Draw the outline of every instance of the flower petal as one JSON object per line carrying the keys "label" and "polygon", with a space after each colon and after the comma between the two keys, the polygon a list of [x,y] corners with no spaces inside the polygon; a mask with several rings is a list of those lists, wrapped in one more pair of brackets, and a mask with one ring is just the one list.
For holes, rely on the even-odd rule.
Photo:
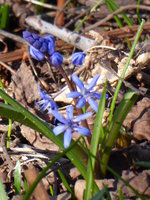
{"label": "flower petal", "polygon": [[63,62],[63,57],[59,52],[55,52],[55,54],[54,52],[50,58],[52,65],[53,65],[57,67],[61,66]]}
{"label": "flower petal", "polygon": [[59,125],[53,128],[53,132],[56,136],[59,135],[59,134],[64,132],[66,127],[64,126],[66,125]]}
{"label": "flower petal", "polygon": [[78,101],[77,105],[75,106],[78,108],[82,108],[86,103],[86,101],[84,97],[81,97]]}
{"label": "flower petal", "polygon": [[86,88],[88,91],[92,90],[95,86],[100,76],[98,75],[99,74],[95,75],[93,79],[91,81],[86,87]]}
{"label": "flower petal", "polygon": [[73,106],[69,106],[66,108],[67,120],[72,120],[73,118]]}
{"label": "flower petal", "polygon": [[69,128],[65,131],[64,136],[64,146],[65,148],[69,147],[71,140],[72,136],[72,132],[70,128]]}
{"label": "flower petal", "polygon": [[84,86],[83,82],[79,79],[79,77],[73,74],[72,77],[73,82],[77,85],[82,92],[84,91]]}
{"label": "flower petal", "polygon": [[88,98],[87,100],[90,105],[95,112],[97,112],[98,108],[98,104],[96,103],[97,102],[92,99],[92,98]]}
{"label": "flower petal", "polygon": [[90,130],[82,126],[77,126],[73,128],[74,131],[85,136],[88,136],[90,134]]}
{"label": "flower petal", "polygon": [[32,57],[35,58],[35,59],[40,61],[44,59],[44,57],[45,57],[43,53],[42,53],[38,50],[32,46],[30,46],[29,49],[29,51]]}
{"label": "flower petal", "polygon": [[52,116],[53,114],[55,118],[59,121],[64,124],[67,124],[67,121],[63,115],[62,115],[57,111],[54,110],[51,112]]}
{"label": "flower petal", "polygon": [[96,99],[100,99],[101,98],[101,94],[94,92],[93,93],[92,91],[91,96]]}
{"label": "flower petal", "polygon": [[85,59],[86,54],[82,52],[75,52],[77,53],[73,53],[72,56],[72,62],[75,66],[78,65],[82,65]]}
{"label": "flower petal", "polygon": [[68,98],[76,98],[82,95],[81,93],[77,91],[74,91],[69,93],[65,96]]}
{"label": "flower petal", "polygon": [[81,121],[86,119],[93,114],[90,112],[86,112],[88,113],[82,114],[76,117],[73,121],[74,122],[81,122]]}

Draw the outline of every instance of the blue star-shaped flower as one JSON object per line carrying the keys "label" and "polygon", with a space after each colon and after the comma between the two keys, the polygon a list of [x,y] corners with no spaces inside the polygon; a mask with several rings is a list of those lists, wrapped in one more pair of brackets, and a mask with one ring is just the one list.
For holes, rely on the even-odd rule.
{"label": "blue star-shaped flower", "polygon": [[77,108],[81,108],[86,104],[86,100],[87,101],[95,112],[97,112],[98,108],[98,105],[94,99],[99,99],[101,98],[101,94],[99,94],[95,91],[93,91],[93,89],[95,86],[99,78],[99,75],[95,75],[95,76],[92,80],[88,85],[84,86],[83,82],[78,78],[79,77],[73,74],[72,77],[72,79],[73,81],[80,90],[80,92],[76,91],[71,92],[67,94],[67,98],[78,98],[78,101],[76,106]]}
{"label": "blue star-shaped flower", "polygon": [[57,125],[53,130],[53,132],[56,136],[63,132],[64,132],[64,147],[67,148],[70,144],[72,136],[72,131],[74,131],[85,136],[88,136],[90,133],[89,129],[88,129],[84,127],[79,125],[79,121],[80,123],[83,119],[84,120],[90,116],[91,116],[92,113],[89,112],[78,116],[74,118],[73,117],[73,105],[72,107],[71,105],[66,108],[66,113],[67,117],[66,118],[62,115],[56,111],[52,111],[52,113],[54,116],[60,123],[58,123],[58,127]]}
{"label": "blue star-shaped flower", "polygon": [[39,85],[38,84],[38,88],[41,98],[43,99],[41,100],[36,103],[39,107],[42,112],[46,111],[47,109],[48,111],[48,113],[52,113],[53,110],[57,111],[58,109],[57,104],[55,102],[49,95],[45,94],[45,92],[40,89]]}

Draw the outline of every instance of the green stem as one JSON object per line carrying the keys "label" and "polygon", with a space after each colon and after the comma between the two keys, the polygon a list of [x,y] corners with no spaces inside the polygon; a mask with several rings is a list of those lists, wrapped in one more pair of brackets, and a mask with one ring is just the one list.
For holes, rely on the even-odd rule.
{"label": "green stem", "polygon": [[[135,38],[134,42],[130,51],[130,53],[128,59],[121,75],[122,80],[123,78],[124,79],[126,71],[127,71],[129,65],[131,60],[134,53],[135,47],[140,37],[145,20],[144,22],[143,18],[139,28]],[[110,110],[110,112],[108,120],[110,123],[112,119],[115,106],[115,105],[119,91],[122,85],[122,81],[121,79],[118,82],[114,95],[111,105]]]}

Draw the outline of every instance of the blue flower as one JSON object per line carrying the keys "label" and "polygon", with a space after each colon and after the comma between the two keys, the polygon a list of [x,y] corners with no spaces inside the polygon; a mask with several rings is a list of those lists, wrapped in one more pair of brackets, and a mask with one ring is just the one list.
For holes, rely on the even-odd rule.
{"label": "blue flower", "polygon": [[42,52],[43,53],[49,53],[47,54],[52,55],[55,51],[55,40],[53,36],[49,35],[44,36],[44,38],[41,37],[34,33],[32,33],[28,31],[23,31],[23,38],[31,45],[35,48]]}
{"label": "blue flower", "polygon": [[101,94],[99,94],[95,91],[93,91],[93,89],[95,86],[99,78],[99,75],[95,75],[95,76],[92,80],[88,85],[84,86],[83,82],[75,75],[72,75],[72,79],[73,81],[77,86],[80,90],[80,92],[76,91],[71,92],[67,94],[67,98],[78,98],[78,101],[76,107],[79,108],[83,108],[81,107],[85,106],[86,102],[87,101],[95,112],[97,112],[98,108],[98,105],[94,99],[99,99],[101,98]]}
{"label": "blue flower", "polygon": [[55,51],[55,41],[54,37],[50,35],[46,35],[45,37],[44,35],[44,39],[46,39],[48,44],[48,54],[51,56]]}
{"label": "blue flower", "polygon": [[58,52],[57,52],[53,53],[53,54],[50,58],[52,65],[56,66],[57,67],[61,66],[63,62],[63,56]]}
{"label": "blue flower", "polygon": [[31,56],[37,60],[41,61],[42,60],[44,59],[45,55],[42,53],[37,49],[32,46],[29,47],[29,52]]}
{"label": "blue flower", "polygon": [[40,88],[38,84],[38,88],[41,98],[43,99],[41,100],[36,103],[39,107],[42,112],[43,112],[47,110],[48,110],[48,113],[52,113],[52,111],[57,111],[58,109],[57,104],[55,102],[49,95],[45,94],[45,92],[40,89]]}
{"label": "blue flower", "polygon": [[78,53],[73,53],[72,56],[72,62],[75,66],[80,65],[82,65],[84,62],[86,55],[85,53],[81,52],[76,52]]}
{"label": "blue flower", "polygon": [[79,125],[79,121],[80,123],[83,119],[84,120],[90,116],[91,116],[91,113],[89,112],[78,116],[74,118],[73,117],[73,106],[68,106],[66,109],[66,118],[62,115],[56,111],[52,111],[52,113],[54,116],[60,123],[58,123],[58,127],[57,125],[53,130],[53,132],[56,136],[63,132],[64,132],[64,146],[65,148],[69,147],[71,141],[72,135],[72,131],[74,131],[85,136],[88,136],[90,133],[89,129],[88,129],[84,127]]}

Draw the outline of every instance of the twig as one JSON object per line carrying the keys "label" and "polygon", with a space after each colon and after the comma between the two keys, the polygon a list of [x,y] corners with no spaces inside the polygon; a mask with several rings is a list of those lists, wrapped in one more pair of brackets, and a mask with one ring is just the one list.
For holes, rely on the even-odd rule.
{"label": "twig", "polygon": [[10,173],[14,168],[14,166],[8,153],[6,147],[6,143],[5,145],[6,141],[6,135],[7,137],[6,133],[3,133],[2,136],[1,140],[1,144],[3,151],[3,157],[5,158],[8,165],[10,169]]}
{"label": "twig", "polygon": [[0,65],[1,65],[11,72],[11,73],[13,76],[16,72],[12,69],[10,68],[12,67],[10,67],[4,63],[5,62],[0,61]]}
{"label": "twig", "polygon": [[111,14],[108,15],[108,16],[92,25],[91,25],[84,29],[84,32],[88,31],[97,27],[98,26],[102,25],[103,24],[114,17],[116,15],[122,12],[123,11],[128,10],[135,9],[139,8],[137,9],[143,10],[150,11],[150,7],[143,5],[126,5],[128,6],[123,6],[121,7]]}
{"label": "twig", "polygon": [[41,1],[33,0],[25,0],[23,1],[27,2],[37,5],[41,6],[45,8],[56,10],[60,10],[61,9],[56,6],[45,3],[39,2]]}
{"label": "twig", "polygon": [[6,37],[16,41],[24,44],[28,44],[22,37],[18,36],[16,36],[16,35],[3,30],[0,30],[0,35],[2,35]]}
{"label": "twig", "polygon": [[26,20],[25,20],[28,25],[34,28],[34,29],[39,31],[43,34],[44,34],[48,33],[53,35],[54,36],[59,38],[76,47],[84,51],[85,50],[89,48],[94,44],[94,40],[87,38],[76,33],[71,32],[66,29],[65,28],[61,29],[56,26],[49,23],[43,20],[38,16],[29,16],[31,17],[27,17]]}

